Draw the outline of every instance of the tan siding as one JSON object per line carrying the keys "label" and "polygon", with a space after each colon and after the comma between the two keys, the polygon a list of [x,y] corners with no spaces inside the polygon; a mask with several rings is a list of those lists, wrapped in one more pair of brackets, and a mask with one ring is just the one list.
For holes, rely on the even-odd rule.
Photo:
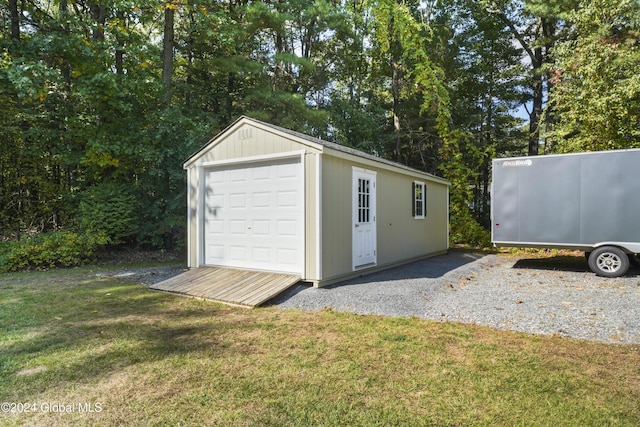
{"label": "tan siding", "polygon": [[190,267],[196,267],[198,263],[197,241],[198,243],[197,232],[198,229],[197,224],[199,218],[197,206],[197,196],[199,186],[197,168],[192,168],[187,171],[187,177],[188,193],[189,199],[187,203],[188,205],[187,225],[188,239],[188,256],[187,265]]}
{"label": "tan siding", "polygon": [[378,195],[378,264],[383,265],[447,250],[447,204],[446,185],[424,181],[427,189],[427,216],[423,219],[414,219],[412,215],[412,184],[414,179],[403,175],[386,172],[378,175],[377,183]]}
{"label": "tan siding", "polygon": [[427,182],[427,215],[425,219],[428,224],[429,235],[430,243],[429,252],[439,252],[449,249],[449,187],[441,184],[431,184]]}
{"label": "tan siding", "polygon": [[315,189],[317,186],[316,178],[317,174],[316,158],[319,154],[313,153],[305,154],[305,208],[305,275],[307,280],[314,281],[318,280],[318,271],[316,263],[317,255],[317,222],[316,193]]}
{"label": "tan siding", "polygon": [[335,157],[323,156],[323,163],[322,182],[323,193],[322,197],[323,235],[322,239],[323,279],[350,272],[352,268],[352,201],[351,196],[352,166],[350,162]]}
{"label": "tan siding", "polygon": [[[427,176],[416,177],[382,168],[372,168],[370,163],[356,163],[345,159],[324,155],[323,160],[323,281],[330,284],[334,279],[354,274],[352,270],[352,170],[354,166],[376,171],[377,227],[377,265],[373,269],[442,252],[448,250],[448,207],[447,186],[439,182],[429,181]],[[415,180],[424,182],[427,189],[427,214],[425,219],[414,219],[412,215],[412,184]]]}
{"label": "tan siding", "polygon": [[[210,149],[199,158],[197,163],[205,163],[209,162],[265,155],[299,150],[308,148],[291,140],[283,138],[272,133],[259,129],[247,124],[245,124],[232,133],[221,139]],[[245,135],[250,134],[251,136],[246,138],[242,138],[243,133]]]}

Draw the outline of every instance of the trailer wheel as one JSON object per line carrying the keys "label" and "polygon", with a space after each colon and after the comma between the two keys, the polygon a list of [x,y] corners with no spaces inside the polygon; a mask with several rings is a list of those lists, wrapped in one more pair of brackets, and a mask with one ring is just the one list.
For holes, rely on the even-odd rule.
{"label": "trailer wheel", "polygon": [[629,259],[626,253],[619,248],[611,246],[604,246],[595,249],[589,256],[588,263],[591,270],[599,276],[610,277],[619,277],[625,275],[629,269]]}

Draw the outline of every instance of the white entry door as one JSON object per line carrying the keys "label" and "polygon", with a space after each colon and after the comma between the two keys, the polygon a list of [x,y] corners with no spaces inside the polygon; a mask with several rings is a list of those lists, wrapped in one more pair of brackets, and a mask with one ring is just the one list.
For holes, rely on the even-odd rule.
{"label": "white entry door", "polygon": [[233,267],[302,274],[303,256],[304,211],[302,166],[300,157],[290,158],[269,160],[268,162],[231,165],[213,168],[205,172],[204,241],[204,261],[205,265]]}
{"label": "white entry door", "polygon": [[377,259],[376,218],[376,172],[353,167],[353,184],[352,188],[353,206],[353,269],[370,265],[375,264]]}

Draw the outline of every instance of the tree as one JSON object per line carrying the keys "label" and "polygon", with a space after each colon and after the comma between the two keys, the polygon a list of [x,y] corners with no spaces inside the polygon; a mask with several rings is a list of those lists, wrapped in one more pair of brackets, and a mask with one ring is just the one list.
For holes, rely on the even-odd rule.
{"label": "tree", "polygon": [[433,18],[433,24],[439,44],[433,49],[440,52],[451,98],[451,110],[453,127],[464,132],[465,136],[460,146],[461,160],[466,166],[466,180],[470,193],[466,201],[474,218],[486,228],[489,224],[489,188],[491,159],[504,153],[521,155],[527,152],[527,134],[521,131],[523,120],[512,115],[525,99],[526,78],[523,64],[521,63],[522,49],[515,44],[510,30],[499,17],[493,14],[487,14],[485,8],[476,2],[467,0],[450,0],[441,3]]}
{"label": "tree", "polygon": [[[4,236],[63,228],[97,230],[86,225],[104,222],[90,212],[118,192],[127,195],[105,211],[132,214],[126,233],[111,226],[120,236],[116,241],[163,247],[184,221],[185,177],[180,164],[193,150],[240,115],[247,115],[395,160],[451,179],[452,235],[459,241],[480,242],[479,223],[487,224],[489,162],[492,157],[525,151],[535,155],[541,131],[553,138],[547,146],[563,150],[578,146],[632,146],[637,137],[637,66],[637,27],[630,1],[600,16],[609,3],[599,0],[567,19],[578,0],[369,0],[262,0],[191,0],[187,1],[93,0],[0,1],[0,95],[4,101],[0,114],[0,227]],[[531,106],[528,136],[513,112],[518,103]],[[587,22],[597,17],[603,29],[608,19],[617,22],[610,31],[594,36]],[[619,134],[607,133],[592,117],[605,117],[610,129],[620,129]],[[548,53],[569,34],[573,44],[558,44],[553,68]],[[548,89],[552,97],[542,124],[540,113]],[[582,143],[586,134],[598,135],[598,142]],[[579,105],[574,101],[589,92],[590,102]],[[590,75],[589,61],[601,66]]]}
{"label": "tree", "polygon": [[548,136],[554,151],[562,152],[585,151],[640,147],[640,57],[640,3],[634,0],[595,0],[582,3],[580,8],[570,14],[569,18],[574,26],[571,39],[561,43],[555,48],[552,72],[555,83],[550,95],[549,108],[553,108],[555,120],[554,129]]}
{"label": "tree", "polygon": [[[529,117],[528,155],[537,155],[539,151],[539,146],[541,130],[541,120],[544,103],[545,94],[549,89],[549,80],[546,66],[550,61],[550,53],[561,34],[562,17],[566,12],[575,8],[576,0],[482,0],[488,12],[498,16],[509,29],[517,42],[526,54],[530,68],[529,77],[531,108],[529,109],[525,103]],[[551,114],[547,117],[551,120]]]}
{"label": "tree", "polygon": [[[0,51],[6,51],[0,70],[0,93],[12,102],[5,103],[12,120],[3,121],[3,139],[0,155],[4,166],[1,192],[2,208],[0,230],[17,235],[25,231],[42,231],[78,225],[78,204],[82,194],[96,187],[113,183],[127,184],[128,188],[142,200],[147,184],[155,178],[149,171],[158,164],[159,157],[146,133],[149,128],[158,129],[156,109],[162,90],[159,70],[160,50],[148,34],[162,34],[153,26],[160,9],[152,3],[136,4],[129,1],[98,2],[94,1],[17,2],[18,14],[24,33],[14,38],[13,24],[0,41]],[[144,200],[148,206],[168,196],[155,192],[152,200]],[[183,159],[194,145],[187,145],[177,157]],[[165,212],[160,212],[157,218],[166,218]],[[15,14],[11,1],[11,16]]]}
{"label": "tree", "polygon": [[[450,117],[448,92],[444,82],[444,72],[431,58],[429,52],[431,29],[423,16],[423,11],[419,2],[399,2],[395,0],[380,0],[371,4],[371,13],[374,18],[373,34],[376,44],[372,53],[372,78],[376,80],[377,91],[386,97],[389,114],[389,128],[393,134],[388,139],[391,143],[383,154],[397,161],[432,172],[437,168],[431,160],[438,157],[442,139],[449,130],[448,121]],[[423,152],[425,147],[431,148],[429,153]]]}
{"label": "tree", "polygon": [[374,9],[367,7],[366,2],[359,0],[351,0],[345,2],[335,29],[335,36],[330,40],[326,50],[331,71],[332,86],[329,95],[329,103],[328,108],[332,129],[329,137],[341,144],[359,149],[369,153],[381,155],[385,153],[385,143],[388,131],[388,125],[386,93],[380,89],[381,79],[374,70],[378,67],[374,65],[375,48],[368,42],[373,37],[375,25]]}

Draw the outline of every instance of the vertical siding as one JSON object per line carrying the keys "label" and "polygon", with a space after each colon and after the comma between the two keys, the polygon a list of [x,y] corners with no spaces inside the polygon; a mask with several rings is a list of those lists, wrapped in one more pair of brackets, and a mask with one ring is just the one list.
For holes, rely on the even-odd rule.
{"label": "vertical siding", "polygon": [[265,131],[250,125],[245,124],[215,143],[216,145],[203,154],[198,163],[217,161],[222,160],[237,159],[299,150],[307,148],[296,142]]}
{"label": "vertical siding", "polygon": [[[448,209],[447,186],[422,179],[383,171],[378,177],[377,183],[378,193],[378,264],[384,265],[443,251],[448,248],[448,232],[447,215]],[[426,186],[426,215],[424,219],[414,219],[412,213],[412,184],[414,180],[424,182]]]}
{"label": "vertical siding", "polygon": [[195,267],[198,265],[197,256],[197,223],[198,219],[197,198],[198,189],[199,185],[197,175],[197,168],[191,168],[187,170],[187,211],[187,234],[188,256],[187,263],[188,267]]}
{"label": "vertical siding", "polygon": [[322,187],[323,191],[322,198],[322,256],[323,280],[351,272],[352,268],[352,197],[351,193],[352,173],[352,163],[342,159],[330,156],[324,156],[322,164]]}
{"label": "vertical siding", "polygon": [[317,243],[317,225],[316,190],[317,186],[316,177],[317,174],[316,157],[320,154],[316,153],[307,153],[304,157],[305,193],[305,279],[311,281],[317,281],[319,272],[316,264],[317,254],[319,249]]}
{"label": "vertical siding", "polygon": [[[323,272],[322,279],[328,283],[333,278],[353,274],[352,261],[352,166],[359,167],[377,172],[376,180],[377,218],[377,264],[376,268],[442,252],[448,250],[448,186],[419,177],[374,167],[370,164],[359,163],[331,156],[324,156],[322,165],[323,185],[322,191],[323,233]],[[415,180],[426,184],[426,205],[427,213],[425,219],[414,219],[412,212],[412,184]]]}

